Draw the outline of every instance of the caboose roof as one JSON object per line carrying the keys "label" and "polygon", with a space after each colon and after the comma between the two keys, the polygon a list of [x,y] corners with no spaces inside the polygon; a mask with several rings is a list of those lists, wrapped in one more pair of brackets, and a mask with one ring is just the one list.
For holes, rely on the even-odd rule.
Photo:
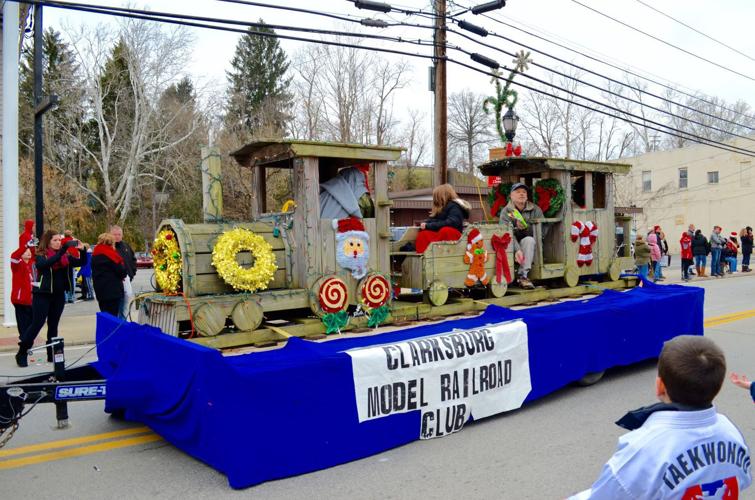
{"label": "caboose roof", "polygon": [[536,173],[551,170],[582,171],[618,174],[628,174],[632,165],[620,163],[573,160],[558,158],[534,157],[509,157],[503,159],[491,160],[479,166],[481,173],[487,176]]}
{"label": "caboose roof", "polygon": [[389,161],[398,160],[403,149],[395,147],[327,142],[290,139],[264,139],[250,143],[230,154],[241,165],[250,166],[254,164],[278,168],[290,167],[289,160],[299,157],[307,157],[330,158],[338,160]]}

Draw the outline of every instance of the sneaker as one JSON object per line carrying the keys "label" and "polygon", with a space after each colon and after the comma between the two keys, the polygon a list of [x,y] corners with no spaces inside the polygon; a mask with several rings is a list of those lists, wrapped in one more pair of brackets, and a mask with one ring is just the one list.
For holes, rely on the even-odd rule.
{"label": "sneaker", "polygon": [[532,283],[528,278],[524,276],[520,276],[517,281],[518,285],[523,289],[534,289],[535,287]]}

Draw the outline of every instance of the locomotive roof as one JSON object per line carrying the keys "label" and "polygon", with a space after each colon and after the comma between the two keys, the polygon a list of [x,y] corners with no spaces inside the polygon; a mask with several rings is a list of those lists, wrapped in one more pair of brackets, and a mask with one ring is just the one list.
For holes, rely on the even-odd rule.
{"label": "locomotive roof", "polygon": [[486,176],[534,173],[550,170],[583,171],[617,174],[627,174],[631,168],[630,164],[563,159],[561,158],[531,157],[510,157],[489,161],[479,166],[481,173]]}
{"label": "locomotive roof", "polygon": [[249,143],[231,154],[240,164],[245,165],[257,164],[280,168],[289,166],[289,160],[298,157],[307,157],[330,158],[342,160],[393,161],[398,160],[403,148],[369,145],[300,140],[292,139],[265,139]]}

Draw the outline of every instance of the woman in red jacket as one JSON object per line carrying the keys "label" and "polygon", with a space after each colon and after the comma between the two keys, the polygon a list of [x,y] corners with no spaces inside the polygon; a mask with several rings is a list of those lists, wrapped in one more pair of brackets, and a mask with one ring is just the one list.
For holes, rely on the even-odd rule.
{"label": "woman in red jacket", "polygon": [[692,239],[687,231],[682,234],[680,241],[682,276],[683,281],[689,281],[689,269],[693,263]]}
{"label": "woman in red jacket", "polygon": [[19,333],[19,341],[23,333],[30,325],[32,321],[32,285],[33,281],[32,260],[32,248],[27,245],[32,243],[30,239],[27,239],[25,245],[11,254],[12,285],[11,296],[11,302],[14,306],[17,325]]}

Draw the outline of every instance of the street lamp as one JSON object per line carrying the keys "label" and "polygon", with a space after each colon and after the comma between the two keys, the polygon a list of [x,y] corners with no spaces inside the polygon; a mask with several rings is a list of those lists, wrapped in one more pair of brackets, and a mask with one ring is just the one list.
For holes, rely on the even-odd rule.
{"label": "street lamp", "polygon": [[512,142],[516,134],[516,130],[519,120],[519,116],[514,112],[512,108],[508,108],[502,119],[505,135],[508,141]]}

